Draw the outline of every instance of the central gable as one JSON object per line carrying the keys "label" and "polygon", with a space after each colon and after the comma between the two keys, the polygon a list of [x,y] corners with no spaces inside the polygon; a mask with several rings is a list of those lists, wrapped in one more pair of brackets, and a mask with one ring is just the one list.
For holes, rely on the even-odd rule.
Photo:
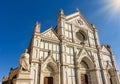
{"label": "central gable", "polygon": [[79,12],[76,12],[67,16],[66,17],[66,22],[73,24],[74,24],[74,26],[83,28],[92,29],[91,23],[90,25],[89,23],[83,15]]}

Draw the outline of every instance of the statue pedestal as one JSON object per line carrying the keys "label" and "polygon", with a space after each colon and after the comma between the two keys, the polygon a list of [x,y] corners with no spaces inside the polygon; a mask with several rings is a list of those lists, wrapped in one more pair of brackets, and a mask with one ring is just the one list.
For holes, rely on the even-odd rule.
{"label": "statue pedestal", "polygon": [[14,84],[30,84],[31,83],[30,72],[26,71],[20,71],[20,72],[16,80],[13,80],[17,82]]}

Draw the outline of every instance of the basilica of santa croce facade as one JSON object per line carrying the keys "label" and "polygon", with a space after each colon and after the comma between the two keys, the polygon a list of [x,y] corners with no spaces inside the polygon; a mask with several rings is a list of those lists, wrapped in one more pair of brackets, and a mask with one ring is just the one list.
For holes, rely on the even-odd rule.
{"label": "basilica of santa croce facade", "polygon": [[39,22],[36,22],[34,29],[34,30],[30,43],[28,47],[20,57],[18,67],[14,69],[11,69],[10,72],[9,76],[3,78],[2,83],[3,84],[120,84],[120,80],[118,71],[114,57],[114,55],[110,46],[108,45],[101,45],[99,40],[98,31],[96,27],[92,24],[88,22],[78,9],[73,13],[69,15],[65,15],[63,11],[64,10],[60,10],[57,20],[58,22],[57,26],[54,28],[51,27],[47,30],[43,32],[40,32],[41,28]]}

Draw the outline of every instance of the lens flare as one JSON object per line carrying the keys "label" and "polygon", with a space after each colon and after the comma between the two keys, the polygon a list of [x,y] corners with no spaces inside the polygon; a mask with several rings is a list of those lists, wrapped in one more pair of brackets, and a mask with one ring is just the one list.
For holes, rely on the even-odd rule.
{"label": "lens flare", "polygon": [[[108,21],[112,21],[114,19],[115,21],[115,19],[119,21],[120,21],[120,0],[101,0],[99,4],[101,5],[101,8],[96,12],[99,14],[104,13],[105,18],[109,19],[108,20]],[[110,16],[109,17],[109,18],[106,17]]]}
{"label": "lens flare", "polygon": [[[108,1],[108,7],[111,8],[111,13],[112,11],[116,13],[120,13],[120,0],[112,0]],[[107,4],[106,3],[106,5],[107,5]]]}
{"label": "lens flare", "polygon": [[106,0],[105,5],[106,12],[107,11],[111,13],[111,14],[116,15],[120,14],[120,0]]}

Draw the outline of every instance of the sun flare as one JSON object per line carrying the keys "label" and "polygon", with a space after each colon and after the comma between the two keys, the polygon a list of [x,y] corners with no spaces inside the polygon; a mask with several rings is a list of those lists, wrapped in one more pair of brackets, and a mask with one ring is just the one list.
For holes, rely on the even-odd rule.
{"label": "sun flare", "polygon": [[[108,19],[108,21],[112,21],[113,19],[119,20],[120,21],[120,0],[103,0],[100,3],[101,4],[101,7],[100,10],[97,11],[98,14],[104,13],[104,16],[107,16],[105,18],[107,18]],[[108,18],[107,17],[108,17]]]}
{"label": "sun flare", "polygon": [[111,6],[113,10],[113,11],[118,12],[120,12],[120,0],[111,0],[109,4]]}
{"label": "sun flare", "polygon": [[120,12],[120,0],[107,0],[105,6],[106,9],[110,12],[114,14],[119,14]]}

